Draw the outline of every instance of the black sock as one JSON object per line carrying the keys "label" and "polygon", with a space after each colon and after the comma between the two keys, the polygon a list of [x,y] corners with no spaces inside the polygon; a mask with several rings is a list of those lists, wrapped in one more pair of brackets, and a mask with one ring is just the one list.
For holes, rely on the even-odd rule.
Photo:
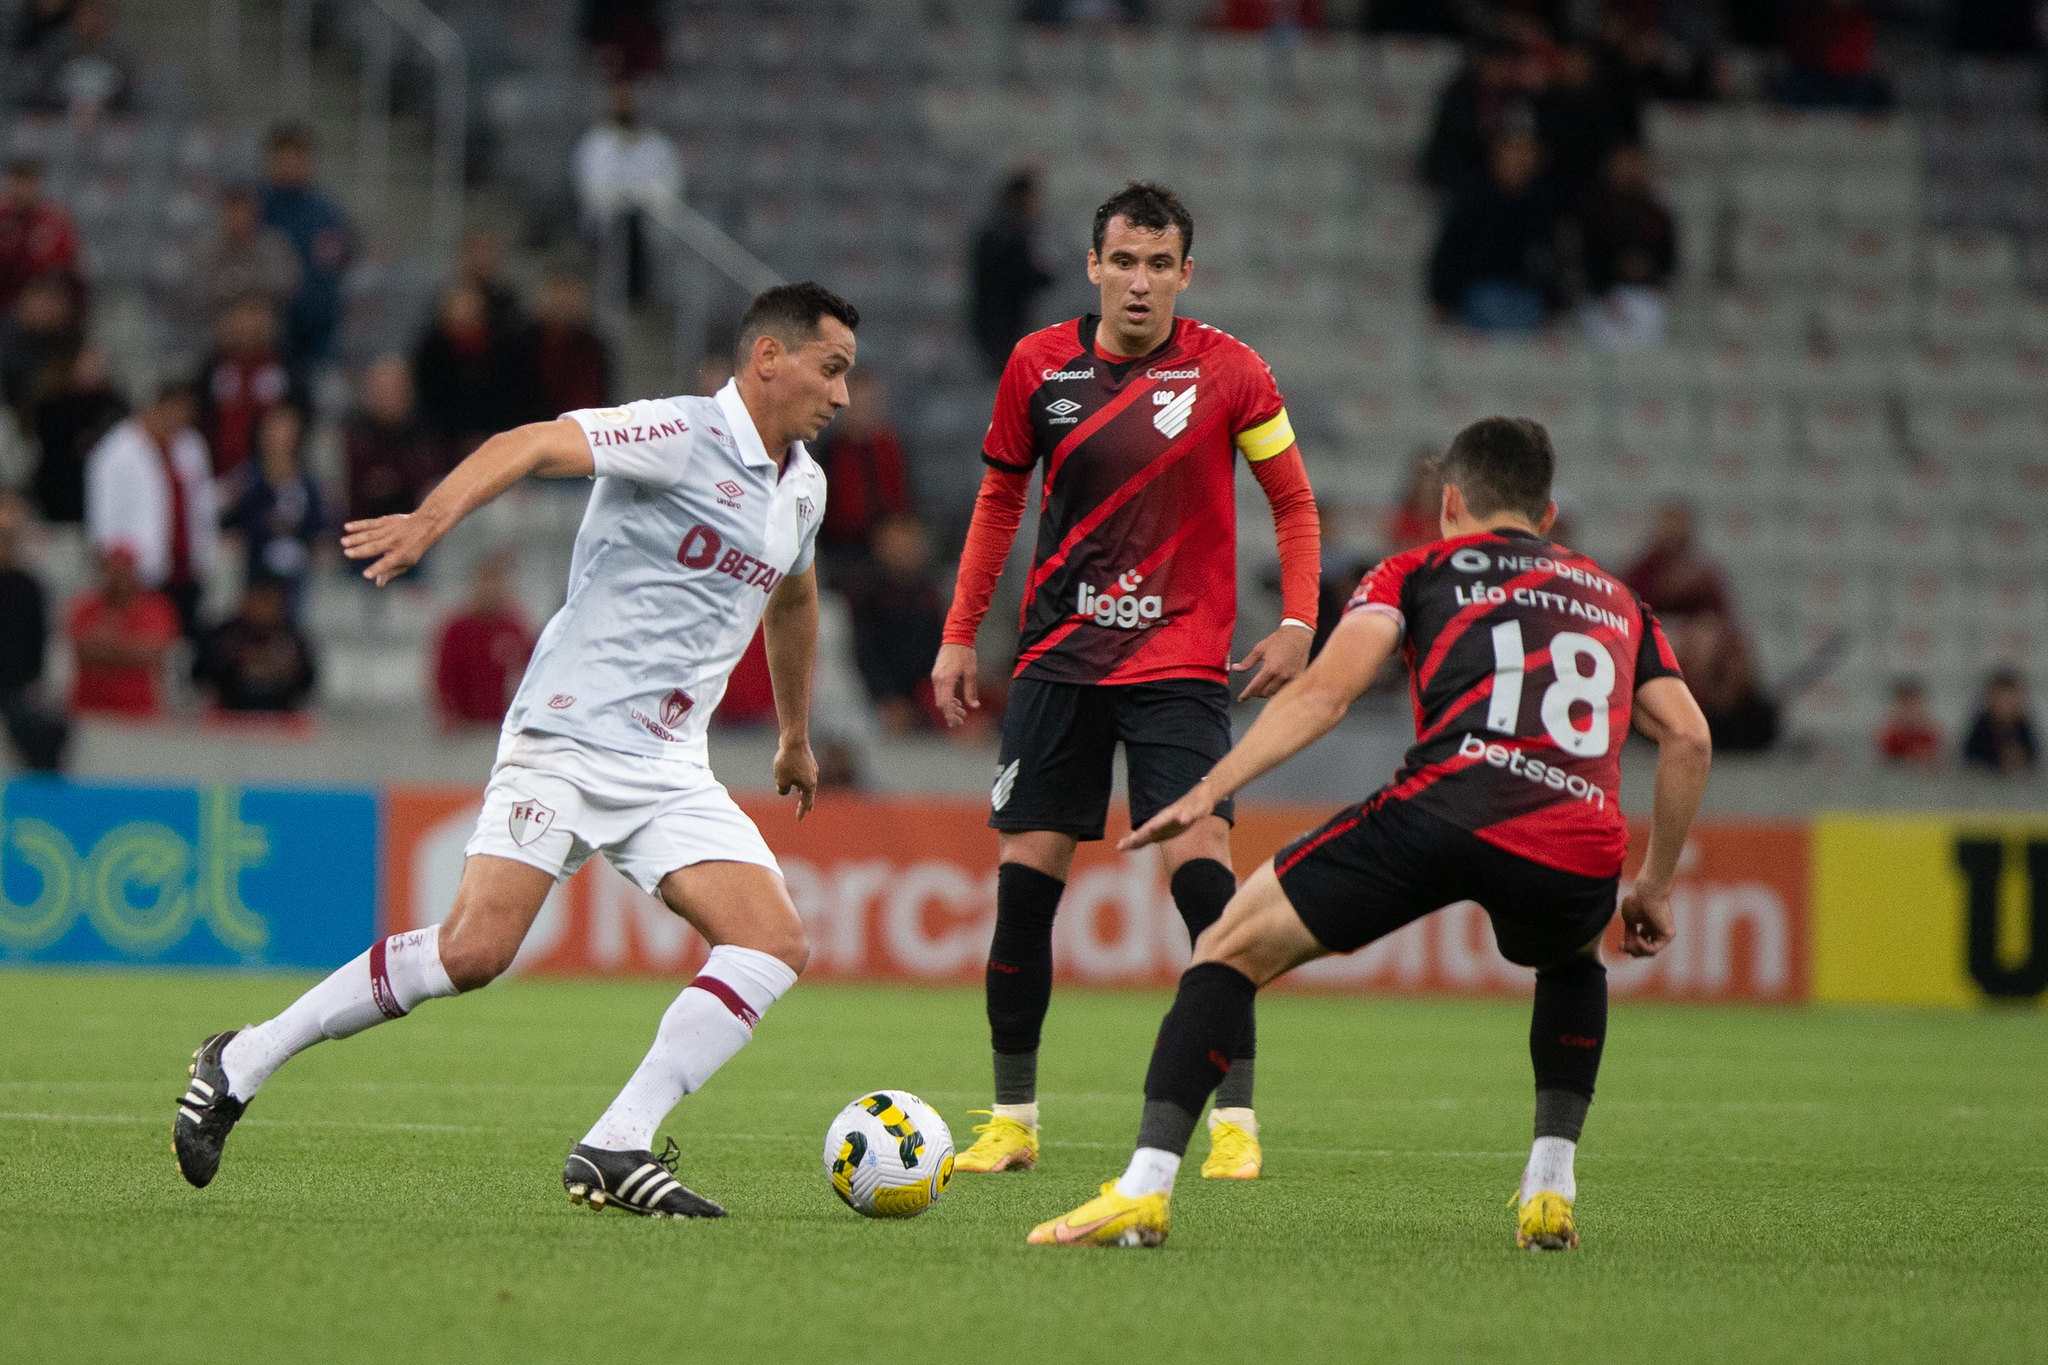
{"label": "black sock", "polygon": [[1595,1087],[1607,1025],[1607,981],[1604,967],[1592,957],[1576,957],[1563,964],[1538,971],[1530,1035],[1530,1050],[1538,1098],[1535,1137],[1554,1136],[1577,1142]]}
{"label": "black sock", "polygon": [[[1236,877],[1226,865],[1216,859],[1198,858],[1183,864],[1172,876],[1169,887],[1177,908],[1188,928],[1191,946],[1205,929],[1218,920],[1237,888]],[[1256,1036],[1254,1016],[1247,1014],[1245,1036],[1231,1052],[1232,1067],[1215,1091],[1215,1105],[1220,1108],[1252,1108]]]}
{"label": "black sock", "polygon": [[1257,988],[1240,971],[1219,963],[1201,963],[1190,968],[1182,977],[1176,999],[1160,1029],[1145,1083],[1146,1104],[1138,1144],[1183,1155],[1197,1119],[1210,1095],[1231,1069],[1229,1051],[1243,1038]]}
{"label": "black sock", "polygon": [[1036,1054],[1050,997],[1053,969],[1052,926],[1065,882],[1020,863],[1004,862],[998,867],[997,920],[986,971],[986,1004],[996,1065],[996,1103],[1021,1104],[1035,1100]]}

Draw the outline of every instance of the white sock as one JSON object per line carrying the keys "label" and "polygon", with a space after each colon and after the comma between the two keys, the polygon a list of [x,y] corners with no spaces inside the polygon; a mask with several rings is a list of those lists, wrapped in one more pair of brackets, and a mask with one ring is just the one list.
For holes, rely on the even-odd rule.
{"label": "white sock", "polygon": [[610,1151],[649,1150],[658,1126],[684,1095],[694,1092],[749,1041],[760,1016],[796,982],[797,973],[771,954],[732,946],[714,947],[701,971],[666,1010],[652,1046],[616,1099],[582,1140],[583,1144]]}
{"label": "white sock", "polygon": [[1568,1201],[1574,1200],[1576,1193],[1574,1170],[1575,1143],[1559,1137],[1541,1137],[1534,1140],[1529,1160],[1522,1178],[1519,1198],[1525,1202],[1539,1192],[1551,1191],[1559,1194]]}
{"label": "white sock", "polygon": [[1208,1127],[1212,1133],[1219,1124],[1226,1123],[1236,1124],[1246,1130],[1255,1139],[1258,1134],[1258,1125],[1252,1109],[1247,1107],[1223,1107],[1211,1109],[1208,1119]]}
{"label": "white sock", "polygon": [[323,1039],[345,1038],[384,1021],[401,1018],[424,999],[451,996],[458,993],[442,964],[439,947],[440,925],[388,937],[320,982],[272,1020],[240,1031],[224,1050],[222,1062],[230,1081],[230,1093],[245,1103],[286,1060]]}
{"label": "white sock", "polygon": [[1154,1193],[1171,1193],[1182,1158],[1162,1149],[1142,1147],[1135,1150],[1127,1170],[1116,1182],[1116,1192],[1127,1197],[1140,1197]]}
{"label": "white sock", "polygon": [[1038,1105],[1035,1100],[1024,1104],[993,1104],[992,1112],[994,1116],[1009,1118],[1035,1131],[1039,1122]]}

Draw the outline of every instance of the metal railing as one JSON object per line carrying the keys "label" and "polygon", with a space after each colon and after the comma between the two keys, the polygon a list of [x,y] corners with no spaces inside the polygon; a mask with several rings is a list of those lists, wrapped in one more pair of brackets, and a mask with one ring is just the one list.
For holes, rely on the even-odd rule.
{"label": "metal railing", "polygon": [[618,213],[599,233],[596,290],[600,317],[609,336],[622,337],[629,301],[627,297],[628,212],[637,211],[650,235],[657,233],[676,244],[672,354],[673,381],[678,392],[685,391],[701,362],[712,314],[715,274],[748,298],[784,281],[783,277],[703,214],[678,201],[656,202]]}

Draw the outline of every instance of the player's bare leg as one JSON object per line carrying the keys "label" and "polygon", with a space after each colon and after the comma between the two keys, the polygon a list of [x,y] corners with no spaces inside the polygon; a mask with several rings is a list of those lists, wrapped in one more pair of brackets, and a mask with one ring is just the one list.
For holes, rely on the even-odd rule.
{"label": "player's bare leg", "polygon": [[182,1173],[194,1186],[204,1186],[214,1177],[226,1137],[264,1082],[291,1057],[322,1040],[345,1038],[380,1023],[403,1017],[422,1001],[479,988],[506,971],[556,881],[549,872],[512,860],[477,854],[467,860],[452,912],[445,923],[389,936],[323,980],[266,1023],[209,1037],[195,1054],[191,1082],[174,1123],[174,1147]]}
{"label": "player's bare leg", "polygon": [[[1159,846],[1175,905],[1187,926],[1191,943],[1219,919],[1238,888],[1229,855],[1229,822],[1211,815]],[[1256,1034],[1255,1021],[1231,1053],[1231,1067],[1215,1094],[1208,1124],[1212,1150],[1201,1168],[1204,1178],[1255,1179],[1261,1173],[1262,1156],[1253,1104]]]}
{"label": "player's bare leg", "polygon": [[646,1216],[723,1217],[724,1209],[684,1188],[674,1178],[677,1154],[672,1138],[660,1157],[650,1150],[658,1126],[684,1095],[694,1092],[749,1041],[760,1016],[795,983],[809,956],[802,923],[778,874],[763,866],[734,861],[709,861],[671,872],[659,885],[664,901],[713,945],[705,965],[664,1014],[652,1046],[619,1095],[571,1153],[565,1165],[564,1184],[572,1201],[597,1209],[609,1205]]}
{"label": "player's bare leg", "polygon": [[1215,923],[1197,941],[1193,963],[1182,977],[1174,1004],[1162,1024],[1148,1070],[1138,1146],[1123,1176],[1102,1186],[1102,1194],[1071,1213],[1034,1228],[1027,1240],[1041,1244],[1158,1245],[1168,1233],[1168,1204],[1181,1161],[1203,1106],[1229,1070],[1229,1051],[1245,1029],[1256,991],[1291,968],[1325,954],[1289,902],[1268,861],[1252,874]]}
{"label": "player's bare leg", "polygon": [[1037,1055],[1043,1021],[1049,1006],[1053,970],[1052,925],[1078,843],[1073,836],[1057,831],[998,831],[997,921],[985,975],[986,1006],[991,1035],[995,1096],[988,1123],[975,1125],[976,1142],[956,1157],[956,1173],[982,1173],[1031,1170],[1038,1158]]}

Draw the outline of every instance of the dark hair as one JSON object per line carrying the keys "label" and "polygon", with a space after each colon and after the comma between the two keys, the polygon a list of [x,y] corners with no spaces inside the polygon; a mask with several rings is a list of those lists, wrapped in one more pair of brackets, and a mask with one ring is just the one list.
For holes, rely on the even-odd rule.
{"label": "dark hair", "polygon": [[286,122],[273,125],[269,131],[267,141],[268,149],[273,151],[289,149],[304,151],[309,153],[313,150],[314,138],[310,127],[302,123]]}
{"label": "dark hair", "polygon": [[1178,227],[1181,237],[1181,257],[1184,262],[1191,256],[1194,228],[1192,215],[1174,191],[1160,183],[1132,181],[1111,196],[1095,211],[1092,230],[1092,245],[1098,257],[1103,247],[1107,225],[1113,217],[1123,217],[1133,228],[1157,232]]}
{"label": "dark hair", "polygon": [[20,178],[41,179],[44,169],[41,161],[31,156],[17,156],[8,161],[6,170],[7,176]]}
{"label": "dark hair", "polygon": [[1547,512],[1556,459],[1548,433],[1540,423],[1528,418],[1487,417],[1468,425],[1455,437],[1439,464],[1444,483],[1458,486],[1473,516],[1484,517],[1503,511],[1514,511],[1538,523]]}
{"label": "dark hair", "polygon": [[1891,690],[1894,700],[1902,700],[1910,696],[1924,697],[1927,689],[1923,680],[1915,676],[1903,676],[1893,679]]}
{"label": "dark hair", "polygon": [[1989,673],[1986,682],[1987,690],[2004,688],[2021,691],[2025,689],[2024,677],[2018,668],[2010,666],[2002,666]]}
{"label": "dark hair", "polygon": [[776,285],[756,295],[741,319],[734,349],[736,368],[743,367],[758,337],[769,334],[793,348],[815,338],[821,321],[829,316],[843,323],[850,331],[859,329],[860,312],[851,304],[816,282]]}

